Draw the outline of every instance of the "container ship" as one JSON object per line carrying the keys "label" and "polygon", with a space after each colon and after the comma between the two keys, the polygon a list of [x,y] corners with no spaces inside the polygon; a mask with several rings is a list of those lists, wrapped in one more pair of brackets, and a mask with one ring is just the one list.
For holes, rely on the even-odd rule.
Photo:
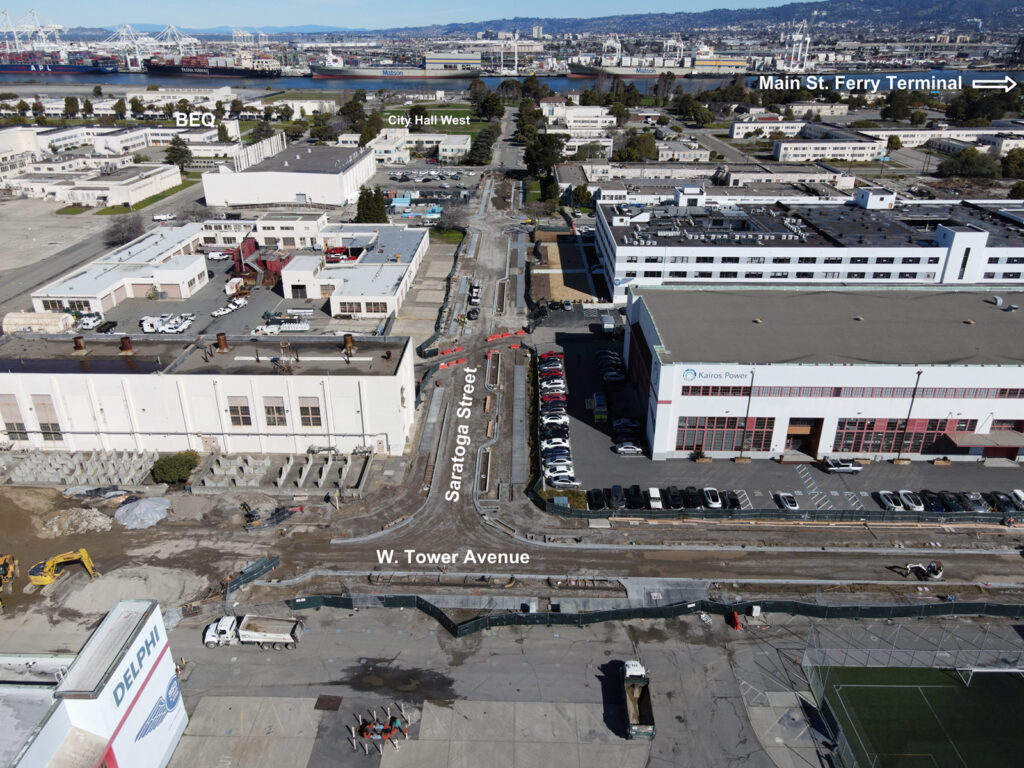
{"label": "container ship", "polygon": [[379,66],[365,66],[357,61],[351,64],[347,63],[343,58],[329,53],[322,63],[311,65],[313,79],[423,79],[446,78],[477,78],[482,72],[480,53],[427,53],[419,65],[394,64]]}
{"label": "container ship", "polygon": [[173,56],[155,56],[143,61],[147,73],[199,77],[279,78],[282,74],[282,67],[278,60],[269,56],[225,56],[197,55],[191,56],[175,55]]}
{"label": "container ship", "polygon": [[0,74],[104,74],[117,73],[119,66],[117,58],[110,56],[100,56],[88,51],[62,51],[58,52],[40,51],[28,51],[14,52],[0,52]]}
{"label": "container ship", "polygon": [[747,58],[730,55],[716,55],[713,48],[699,43],[689,55],[684,55],[679,41],[669,40],[663,42],[663,53],[659,56],[623,56],[618,39],[613,37],[605,41],[601,56],[592,63],[569,63],[569,76],[593,78],[601,74],[616,76],[627,79],[656,78],[664,74],[671,74],[677,77],[713,77],[747,72],[750,67]]}

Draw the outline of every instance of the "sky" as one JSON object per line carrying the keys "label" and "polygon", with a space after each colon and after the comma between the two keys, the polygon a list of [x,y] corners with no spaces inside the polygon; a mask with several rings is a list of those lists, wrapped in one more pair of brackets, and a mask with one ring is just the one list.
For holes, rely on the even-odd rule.
{"label": "sky", "polygon": [[428,2],[421,0],[392,0],[371,4],[363,0],[191,0],[175,0],[171,3],[147,5],[133,0],[47,0],[43,3],[33,0],[23,5],[8,2],[4,4],[15,22],[34,6],[42,22],[71,27],[77,26],[114,28],[122,24],[172,24],[179,27],[206,28],[221,26],[278,27],[311,24],[351,28],[382,28],[479,21],[511,17],[591,17],[636,13],[703,11],[718,8],[768,7],[784,4],[788,0],[647,0],[641,5],[614,0],[591,0],[584,4],[562,0],[517,0],[513,3],[492,4],[459,0]]}

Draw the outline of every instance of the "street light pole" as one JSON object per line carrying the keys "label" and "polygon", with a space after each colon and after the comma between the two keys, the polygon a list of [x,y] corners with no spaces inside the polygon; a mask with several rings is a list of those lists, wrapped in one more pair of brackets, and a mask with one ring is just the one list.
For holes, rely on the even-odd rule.
{"label": "street light pole", "polygon": [[743,431],[741,435],[741,445],[739,457],[742,459],[745,445],[745,439],[748,429],[748,425],[751,407],[751,403],[754,389],[755,368],[751,368],[750,382],[745,413]]}

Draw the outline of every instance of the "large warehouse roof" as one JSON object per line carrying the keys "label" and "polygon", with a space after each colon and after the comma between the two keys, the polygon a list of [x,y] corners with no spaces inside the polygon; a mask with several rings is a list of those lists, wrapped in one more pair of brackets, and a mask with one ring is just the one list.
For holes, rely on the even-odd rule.
{"label": "large warehouse roof", "polygon": [[[656,286],[631,289],[631,301],[643,301],[653,319],[659,338],[647,340],[658,349],[662,363],[851,364],[1024,365],[1024,311],[1005,311],[1010,304],[1024,306],[1024,293],[994,290],[978,291],[895,290],[885,291],[780,289],[756,290]],[[997,308],[994,295],[1002,296],[1004,307]]]}

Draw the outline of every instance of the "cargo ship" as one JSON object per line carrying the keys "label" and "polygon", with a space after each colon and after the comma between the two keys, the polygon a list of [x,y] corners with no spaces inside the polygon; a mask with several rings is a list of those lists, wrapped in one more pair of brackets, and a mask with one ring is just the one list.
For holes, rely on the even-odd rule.
{"label": "cargo ship", "polygon": [[664,40],[662,56],[622,56],[621,45],[615,36],[605,41],[600,57],[591,63],[569,63],[569,77],[580,77],[593,78],[603,74],[629,79],[657,78],[664,74],[671,74],[677,77],[713,77],[747,72],[750,67],[747,57],[728,55],[716,55],[712,47],[699,43],[690,54],[684,55],[680,43],[675,40]]}
{"label": "cargo ship", "polygon": [[88,51],[62,51],[58,52],[40,51],[28,51],[14,52],[0,52],[0,74],[104,74],[117,73],[119,66],[117,58],[110,56],[100,56]]}
{"label": "cargo ship", "polygon": [[349,63],[343,58],[329,52],[322,63],[311,65],[313,79],[423,79],[446,78],[472,78],[480,76],[482,70],[480,53],[450,53],[427,53],[419,65],[388,64],[376,66],[367,66],[358,61]]}
{"label": "cargo ship", "polygon": [[143,61],[148,74],[178,75],[196,77],[279,78],[282,74],[282,67],[278,60],[269,56],[254,56],[246,54],[239,56],[190,55],[155,56]]}

